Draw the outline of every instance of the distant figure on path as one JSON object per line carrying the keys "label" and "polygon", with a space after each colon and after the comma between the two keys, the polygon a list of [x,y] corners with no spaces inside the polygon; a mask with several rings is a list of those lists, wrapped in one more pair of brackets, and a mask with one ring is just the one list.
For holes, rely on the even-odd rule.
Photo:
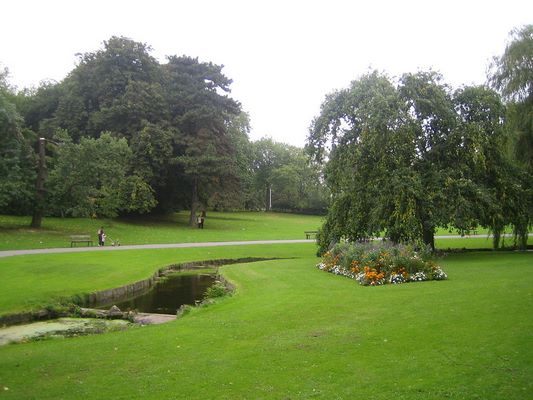
{"label": "distant figure on path", "polygon": [[98,246],[104,246],[105,242],[105,236],[104,228],[102,227],[98,230],[97,235],[98,233]]}
{"label": "distant figure on path", "polygon": [[201,217],[200,226],[202,230],[204,227],[204,223],[206,215],[206,213],[204,209],[201,213]]}
{"label": "distant figure on path", "polygon": [[202,228],[202,218],[201,216],[197,216],[197,223],[198,229]]}

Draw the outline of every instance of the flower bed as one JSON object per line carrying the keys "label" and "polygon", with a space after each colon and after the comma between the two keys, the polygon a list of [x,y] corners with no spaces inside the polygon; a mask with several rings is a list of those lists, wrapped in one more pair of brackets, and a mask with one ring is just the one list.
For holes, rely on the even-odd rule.
{"label": "flower bed", "polygon": [[355,279],[362,285],[369,285],[373,286],[387,284],[396,284],[432,280],[442,280],[447,279],[447,275],[432,259],[431,252],[426,250],[416,251],[410,246],[381,243],[340,243],[323,255],[323,261],[316,266],[321,270]]}

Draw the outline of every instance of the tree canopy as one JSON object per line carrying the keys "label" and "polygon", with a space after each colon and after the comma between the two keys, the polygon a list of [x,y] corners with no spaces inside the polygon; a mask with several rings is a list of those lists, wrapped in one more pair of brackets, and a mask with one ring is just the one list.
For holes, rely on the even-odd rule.
{"label": "tree canopy", "polygon": [[35,158],[31,143],[34,138],[31,131],[25,128],[23,118],[17,109],[17,102],[15,94],[7,81],[8,71],[3,69],[0,73],[0,209],[12,212],[17,212],[23,209],[31,207],[31,203],[33,196],[35,178],[34,165]]}
{"label": "tree canopy", "polygon": [[[515,221],[515,233],[520,239],[523,247],[527,241],[528,228],[533,220],[533,25],[526,25],[511,32],[511,39],[502,55],[494,59],[491,68],[489,81],[494,88],[499,91],[507,102],[507,128],[511,138],[511,150],[519,164],[520,169],[515,174],[519,182],[515,186],[511,186],[514,201],[509,200],[508,205],[516,210]],[[520,197],[526,200],[517,201],[518,192],[520,192]]]}
{"label": "tree canopy", "polygon": [[308,139],[307,149],[315,159],[327,160],[325,172],[326,182],[332,194],[332,205],[318,239],[323,250],[338,239],[363,240],[382,235],[395,242],[420,242],[433,247],[435,228],[449,226],[464,232],[481,225],[488,227],[499,235],[507,224],[517,224],[519,211],[501,203],[501,196],[513,197],[514,204],[525,201],[523,188],[506,153],[504,123],[505,108],[496,92],[484,87],[466,87],[454,92],[443,83],[440,75],[431,71],[404,75],[395,83],[385,75],[377,72],[370,73],[353,82],[349,87],[327,96],[319,115],[313,122]]}
{"label": "tree canopy", "polygon": [[[111,37],[99,50],[79,55],[76,67],[60,83],[48,82],[35,89],[16,93],[8,87],[5,77],[1,75],[0,105],[4,152],[0,169],[6,169],[5,181],[0,187],[0,206],[7,211],[13,205],[19,204],[18,212],[27,213],[32,204],[43,203],[38,207],[53,215],[109,217],[131,213],[164,212],[189,208],[193,224],[197,209],[209,207],[221,209],[264,208],[263,202],[257,202],[258,179],[254,175],[262,172],[255,167],[257,146],[248,140],[249,121],[240,104],[230,96],[232,80],[224,75],[222,66],[187,56],[169,56],[163,64],[152,56],[150,46],[122,37]],[[47,165],[48,179],[45,190],[41,189],[35,194],[35,168],[37,158],[31,148],[38,149],[37,137],[43,137],[46,142],[46,159],[40,161],[41,170]],[[315,168],[300,160],[298,174],[307,176],[307,186],[318,185],[320,180]],[[313,206],[301,198],[297,201],[278,203],[280,207],[292,210]],[[279,195],[296,182],[285,179],[276,191]],[[288,163],[293,160],[285,157],[283,162]],[[309,194],[300,190],[300,197]]]}

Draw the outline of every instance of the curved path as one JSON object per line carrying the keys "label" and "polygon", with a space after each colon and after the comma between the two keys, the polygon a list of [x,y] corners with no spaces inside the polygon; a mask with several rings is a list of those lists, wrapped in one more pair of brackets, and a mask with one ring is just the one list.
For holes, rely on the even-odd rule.
{"label": "curved path", "polygon": [[303,240],[271,240],[249,241],[214,242],[188,243],[158,244],[132,245],[121,246],[91,247],[53,248],[43,249],[12,250],[0,251],[0,258],[5,257],[21,255],[44,254],[69,253],[84,252],[93,252],[130,250],[149,249],[187,248],[200,247],[234,246],[249,245],[278,244],[305,243],[314,243],[316,240]]}

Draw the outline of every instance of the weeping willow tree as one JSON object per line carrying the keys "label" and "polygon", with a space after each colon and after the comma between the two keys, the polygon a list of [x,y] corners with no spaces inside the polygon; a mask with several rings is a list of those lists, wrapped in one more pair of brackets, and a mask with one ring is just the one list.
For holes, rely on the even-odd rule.
{"label": "weeping willow tree", "polygon": [[365,240],[381,235],[396,243],[419,243],[434,248],[434,238],[437,227],[448,227],[463,232],[480,225],[498,232],[521,215],[518,205],[525,203],[524,193],[505,154],[504,107],[497,93],[485,87],[466,87],[454,92],[442,80],[440,74],[430,71],[404,75],[395,83],[385,75],[376,72],[363,76],[348,87],[328,95],[322,106],[320,115],[313,121],[308,139],[307,150],[316,160],[326,162],[325,178],[332,195],[332,202],[325,222],[318,236],[320,250],[325,250],[334,242],[342,238],[350,241]]}
{"label": "weeping willow tree", "polygon": [[508,122],[508,127],[513,139],[512,151],[521,169],[520,180],[525,194],[524,201],[518,204],[522,211],[513,222],[515,236],[523,248],[527,245],[528,233],[533,220],[533,76],[533,25],[527,25],[511,31],[510,40],[503,54],[499,57],[494,58],[491,68],[489,79],[490,84],[501,93],[507,103],[508,112],[507,116]]}

